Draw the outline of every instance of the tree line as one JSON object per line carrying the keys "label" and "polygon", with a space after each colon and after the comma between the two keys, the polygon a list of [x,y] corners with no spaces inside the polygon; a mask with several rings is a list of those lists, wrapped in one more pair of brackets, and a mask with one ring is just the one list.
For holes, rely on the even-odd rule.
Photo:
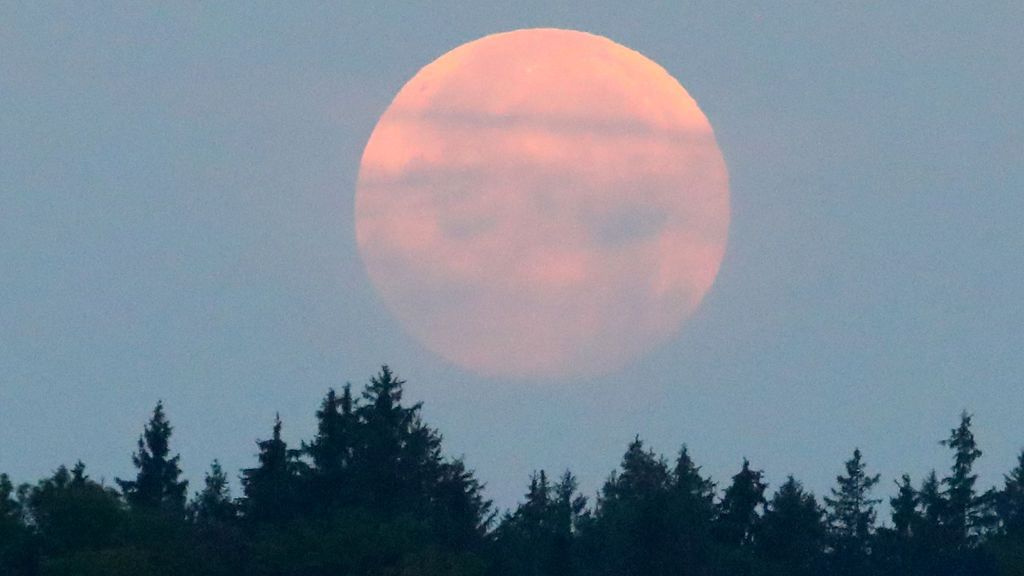
{"label": "tree line", "polygon": [[201,487],[191,495],[170,442],[173,430],[161,403],[157,404],[132,456],[136,476],[108,485],[92,479],[81,461],[33,484],[14,485],[6,474],[0,474],[0,574],[14,576],[226,575],[281,576],[607,576],[764,575],[915,576],[1024,574],[1024,451],[1000,486],[981,491],[973,468],[980,455],[967,412],[942,442],[951,452],[951,463],[943,473],[932,471],[916,483],[905,474],[890,489],[888,519],[879,519],[880,475],[872,474],[860,450],[854,450],[832,488],[819,499],[792,476],[771,491],[761,471],[744,459],[737,473],[720,485],[703,473],[683,445],[671,460],[654,453],[637,437],[628,446],[619,465],[592,499],[582,495],[571,471],[554,478],[541,470],[530,477],[523,501],[502,514],[485,497],[482,484],[460,459],[443,455],[441,434],[421,420],[421,405],[402,403],[403,382],[385,365],[355,397],[350,386],[328,391],[316,412],[317,430],[313,439],[291,447],[281,438],[282,422],[276,418],[268,438],[258,442],[257,462],[240,473],[241,495],[232,495],[226,471],[214,460]]}

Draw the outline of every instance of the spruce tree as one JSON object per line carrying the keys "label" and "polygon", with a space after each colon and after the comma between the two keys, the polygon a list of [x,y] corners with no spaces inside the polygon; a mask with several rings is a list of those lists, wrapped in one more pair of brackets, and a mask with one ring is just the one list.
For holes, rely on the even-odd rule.
{"label": "spruce tree", "polygon": [[910,476],[904,473],[900,480],[896,482],[897,488],[897,494],[890,499],[891,517],[895,533],[902,539],[908,539],[913,535],[920,520],[920,516],[918,512],[919,497],[917,491],[913,486]]}
{"label": "spruce tree", "polygon": [[637,437],[628,447],[621,464],[621,471],[613,473],[604,488],[602,501],[605,506],[622,501],[650,500],[666,494],[671,484],[671,475],[665,461],[649,450],[645,450],[642,441]]}
{"label": "spruce tree", "polygon": [[132,460],[138,471],[135,480],[116,480],[129,504],[136,510],[161,510],[176,515],[184,513],[188,480],[180,480],[179,455],[170,456],[169,442],[173,429],[165,415],[162,402],[158,402],[151,417],[138,441],[137,451],[133,455]]}
{"label": "spruce tree", "polygon": [[47,553],[62,554],[85,549],[97,549],[112,542],[121,526],[123,515],[121,503],[115,491],[92,481],[85,472],[85,465],[79,461],[70,472],[65,466],[60,466],[51,477],[45,479],[26,491],[26,500],[33,523],[41,539],[41,544]]}
{"label": "spruce tree", "polygon": [[865,574],[868,569],[868,558],[876,517],[875,506],[882,500],[870,498],[869,494],[881,477],[877,474],[873,476],[868,475],[859,449],[855,449],[852,458],[845,463],[846,475],[837,476],[837,487],[831,489],[832,497],[824,497],[830,534],[831,546],[834,551],[832,569],[833,573],[854,575]]}
{"label": "spruce tree", "polygon": [[30,530],[25,524],[24,511],[20,503],[15,497],[15,488],[7,474],[0,473],[0,574],[15,576],[31,576],[37,573],[38,556],[36,547],[37,543]]}
{"label": "spruce tree", "polygon": [[402,403],[404,381],[399,379],[385,364],[377,375],[372,378],[363,393],[363,402],[355,412],[361,422],[353,457],[354,487],[360,500],[379,512],[389,517],[400,512],[424,516],[431,509],[432,487],[441,475],[440,435],[422,422],[419,414],[421,403],[406,407]]}
{"label": "spruce tree", "polygon": [[552,539],[550,557],[548,563],[550,573],[561,576],[570,576],[574,571],[572,556],[573,541],[581,520],[586,509],[587,499],[578,493],[578,483],[574,475],[567,469],[552,489],[552,520],[551,525]]}
{"label": "spruce tree", "polygon": [[531,475],[524,501],[518,505],[515,511],[506,515],[495,532],[496,542],[500,551],[497,569],[499,574],[506,575],[540,576],[547,575],[550,552],[549,546],[552,536],[551,524],[552,516],[551,504],[552,495],[546,472],[542,470]]}
{"label": "spruce tree", "polygon": [[760,517],[759,511],[765,502],[764,493],[767,487],[763,480],[763,472],[759,470],[752,470],[748,460],[744,458],[740,472],[733,476],[731,485],[725,490],[722,500],[719,504],[715,528],[715,532],[721,542],[733,546],[745,546],[752,541],[753,534]]}
{"label": "spruce tree", "polygon": [[1024,449],[1019,453],[1017,466],[1008,474],[1004,476],[1004,488],[996,495],[996,508],[1000,522],[1000,529],[1004,534],[1016,536],[1024,536]]}
{"label": "spruce tree", "polygon": [[978,497],[975,486],[978,476],[973,471],[973,464],[983,454],[978,448],[971,427],[971,416],[965,411],[961,413],[960,426],[951,430],[949,438],[941,443],[954,451],[954,459],[950,475],[941,480],[945,490],[945,523],[960,546],[969,545],[975,541],[986,520],[984,514],[984,504]]}
{"label": "spruce tree", "polygon": [[491,501],[484,498],[482,485],[466,467],[461,459],[455,459],[441,464],[439,476],[433,487],[433,507],[431,515],[435,532],[443,544],[453,549],[464,550],[477,550],[485,540],[488,530],[493,518],[491,511]]}
{"label": "spruce tree", "polygon": [[669,523],[667,529],[670,542],[671,554],[676,557],[676,563],[690,572],[699,573],[709,568],[712,557],[711,551],[713,547],[711,537],[712,521],[714,517],[714,499],[715,485],[711,479],[702,476],[701,467],[695,465],[685,444],[680,449],[672,475],[668,507]]}
{"label": "spruce tree", "polygon": [[710,519],[713,508],[715,485],[710,479],[704,478],[701,474],[701,467],[695,464],[689,454],[687,446],[684,444],[680,449],[673,472],[672,480],[674,493],[678,495],[687,508],[691,508],[700,513],[706,513]]}
{"label": "spruce tree", "polygon": [[9,477],[6,473],[0,473],[0,521],[5,525],[21,524],[22,520],[22,516],[20,503],[15,498],[15,488]]}
{"label": "spruce tree", "polygon": [[876,534],[872,548],[871,563],[873,571],[868,573],[896,576],[907,576],[915,573],[914,567],[921,547],[923,520],[919,511],[919,496],[908,474],[904,474],[896,483],[897,493],[889,499],[892,525],[880,528]]}
{"label": "spruce tree", "polygon": [[671,507],[672,493],[672,473],[665,459],[646,449],[639,438],[635,438],[624,454],[619,471],[612,473],[601,492],[593,525],[596,541],[592,539],[593,547],[606,574],[653,576],[678,572],[679,557],[675,553],[676,534],[672,528],[675,522]]}
{"label": "spruce tree", "polygon": [[351,503],[354,496],[351,492],[351,466],[358,430],[358,420],[353,411],[354,407],[350,385],[346,383],[341,398],[338,397],[334,389],[329,390],[316,414],[317,422],[317,434],[310,443],[303,443],[303,452],[311,457],[310,486],[313,492],[311,496],[317,509],[328,509],[339,503]]}
{"label": "spruce tree", "polygon": [[519,576],[534,575],[567,576],[573,573],[572,548],[575,530],[584,511],[586,500],[577,494],[577,481],[569,471],[565,472],[557,483],[552,485],[544,470],[531,475],[529,487],[524,500],[513,512],[505,517],[495,533],[501,558],[498,564],[498,573]]}
{"label": "spruce tree", "polygon": [[190,516],[195,522],[204,523],[227,522],[235,518],[236,514],[236,508],[231,496],[227,477],[218,461],[214,460],[204,479],[204,487],[202,491],[198,492],[190,506]]}
{"label": "spruce tree", "polygon": [[822,521],[824,513],[818,504],[813,494],[806,492],[793,476],[789,476],[786,481],[772,497],[759,524],[756,536],[758,554],[782,573],[794,576],[808,576],[820,574],[823,570],[821,552],[825,537],[825,527]]}
{"label": "spruce tree", "polygon": [[244,516],[248,521],[259,522],[280,523],[297,513],[299,466],[296,451],[289,450],[286,443],[281,437],[282,425],[279,415],[276,414],[271,439],[258,441],[258,466],[243,470],[241,479],[244,495],[241,507]]}

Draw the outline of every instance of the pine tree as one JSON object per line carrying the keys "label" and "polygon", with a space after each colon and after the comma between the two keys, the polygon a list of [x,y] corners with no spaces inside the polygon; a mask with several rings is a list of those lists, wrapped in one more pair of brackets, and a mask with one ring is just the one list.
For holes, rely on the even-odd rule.
{"label": "pine tree", "polygon": [[38,561],[36,545],[36,541],[25,524],[24,511],[20,503],[15,498],[15,488],[7,474],[0,473],[0,574],[15,576],[28,576],[36,574]]}
{"label": "pine tree", "polygon": [[869,493],[879,481],[880,475],[870,476],[866,474],[860,450],[855,448],[852,458],[845,463],[846,476],[841,475],[836,478],[838,487],[831,489],[832,497],[823,498],[827,508],[827,516],[832,546],[834,552],[832,569],[833,573],[854,575],[867,573],[868,567],[868,558],[876,517],[875,506],[882,500],[869,498]]}
{"label": "pine tree", "polygon": [[718,508],[715,531],[720,541],[731,546],[745,546],[751,542],[755,528],[760,518],[759,510],[765,502],[764,493],[767,487],[762,479],[763,471],[752,470],[748,460],[744,457],[741,471],[732,477],[732,483],[725,491]]}
{"label": "pine tree", "polygon": [[883,574],[887,576],[908,576],[916,573],[915,567],[921,546],[923,520],[919,511],[919,496],[908,474],[903,474],[900,480],[896,481],[897,493],[889,499],[892,525],[880,528],[873,539],[871,562],[873,570],[870,574]]}
{"label": "pine tree", "polygon": [[672,475],[671,486],[667,511],[668,521],[667,528],[670,552],[675,558],[675,562],[678,567],[692,573],[701,573],[710,567],[713,544],[711,533],[715,509],[714,499],[715,485],[711,480],[702,476],[701,467],[696,465],[690,456],[686,445],[683,445],[678,454]]}
{"label": "pine tree", "polygon": [[549,481],[546,472],[542,470],[531,475],[529,487],[524,500],[513,513],[506,516],[495,532],[502,559],[499,565],[499,573],[519,576],[532,575],[568,576],[573,573],[572,548],[575,531],[586,506],[586,499],[577,494],[577,480],[568,470],[554,485]]}
{"label": "pine tree", "polygon": [[946,526],[945,521],[949,516],[948,503],[941,489],[941,483],[934,469],[932,469],[922,482],[921,487],[918,493],[918,498],[921,508],[922,527],[933,532],[939,532]]}
{"label": "pine tree", "polygon": [[133,463],[138,471],[135,481],[116,480],[129,504],[135,509],[146,510],[161,510],[176,515],[184,512],[188,480],[180,480],[179,455],[170,457],[169,442],[173,429],[165,416],[162,402],[158,402],[148,423],[138,441],[137,451],[133,455]]}
{"label": "pine tree", "polygon": [[975,486],[978,476],[973,473],[973,464],[983,454],[978,448],[971,427],[971,417],[965,410],[961,415],[961,421],[958,427],[951,430],[949,438],[941,443],[954,451],[954,460],[950,475],[941,480],[945,490],[945,522],[951,534],[956,537],[959,546],[969,545],[974,542],[985,522],[983,502],[977,496]]}
{"label": "pine tree", "polygon": [[121,526],[123,515],[121,503],[115,491],[91,480],[85,472],[85,465],[79,461],[70,472],[65,466],[60,466],[51,477],[43,480],[26,491],[26,501],[32,521],[41,538],[41,543],[46,553],[63,553],[85,549],[96,549],[111,543]]}
{"label": "pine tree", "polygon": [[15,498],[15,488],[9,477],[6,473],[0,473],[0,521],[6,525],[20,524],[22,521],[22,512],[20,504]]}
{"label": "pine tree", "polygon": [[442,473],[440,447],[441,439],[438,433],[424,424],[419,415],[421,404],[417,403],[409,407],[402,405],[403,382],[385,365],[378,374],[372,378],[363,393],[363,403],[355,412],[361,423],[358,439],[353,454],[355,489],[364,503],[388,517],[400,512],[426,516],[431,508],[432,487]]}
{"label": "pine tree", "polygon": [[317,434],[309,444],[303,443],[303,452],[311,457],[310,483],[313,491],[312,498],[317,509],[329,509],[337,503],[352,503],[350,470],[355,447],[359,423],[353,411],[354,407],[350,384],[346,384],[339,399],[334,390],[330,389],[316,414],[317,422]]}
{"label": "pine tree", "polygon": [[466,467],[460,458],[441,464],[440,475],[433,488],[433,499],[434,503],[432,514],[435,531],[445,545],[453,549],[468,550],[477,549],[484,541],[489,527],[493,519],[491,511],[491,501],[484,498],[482,485]]}
{"label": "pine tree", "polygon": [[286,443],[281,436],[282,425],[279,414],[275,418],[271,439],[257,442],[259,450],[257,467],[242,470],[242,484],[245,497],[242,502],[242,512],[246,519],[255,522],[279,523],[284,521],[297,512],[298,478],[300,467],[297,461],[297,451],[289,450]]}
{"label": "pine tree", "polygon": [[673,490],[681,499],[685,506],[701,513],[707,513],[709,519],[713,509],[715,485],[711,480],[703,477],[700,472],[701,468],[694,463],[689,454],[687,447],[684,443],[680,450],[673,473]]}
{"label": "pine tree", "polygon": [[913,535],[920,520],[918,510],[919,498],[917,490],[913,487],[911,479],[907,474],[903,474],[900,481],[896,482],[897,488],[897,495],[890,499],[891,516],[895,533],[902,539],[908,539]]}
{"label": "pine tree", "polygon": [[1000,529],[1005,534],[1018,536],[1024,534],[1024,449],[1019,453],[1017,466],[1008,474],[1004,476],[1004,487],[998,494],[996,498],[996,508],[1001,525]]}
{"label": "pine tree", "polygon": [[578,493],[578,483],[574,475],[567,469],[552,489],[552,517],[551,525],[552,539],[550,557],[548,563],[550,573],[559,576],[571,576],[574,570],[572,558],[572,551],[574,538],[582,517],[585,512],[587,502],[586,498]]}
{"label": "pine tree", "polygon": [[542,470],[531,475],[524,501],[512,512],[505,516],[495,533],[497,543],[500,550],[498,568],[500,574],[531,576],[540,576],[548,574],[547,569],[551,531],[551,491],[546,472]]}
{"label": "pine tree", "polygon": [[770,563],[781,568],[781,572],[795,576],[820,574],[822,570],[821,552],[825,536],[825,527],[822,521],[824,513],[813,495],[805,491],[791,475],[773,496],[767,506],[756,535],[758,554]]}
{"label": "pine tree", "polygon": [[650,499],[666,494],[671,483],[671,476],[665,461],[649,450],[645,450],[638,436],[628,447],[621,464],[621,472],[613,473],[604,488],[602,502],[605,506],[621,501],[630,501]]}
{"label": "pine tree", "polygon": [[236,508],[231,496],[227,477],[218,461],[214,460],[204,479],[204,487],[202,491],[198,492],[190,506],[190,516],[195,522],[202,523],[227,522],[235,518],[236,514]]}

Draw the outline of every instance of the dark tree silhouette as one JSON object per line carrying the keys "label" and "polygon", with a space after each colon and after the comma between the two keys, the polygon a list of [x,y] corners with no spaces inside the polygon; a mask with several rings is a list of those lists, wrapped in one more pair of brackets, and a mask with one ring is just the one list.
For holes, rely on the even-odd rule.
{"label": "dark tree silhouette", "polygon": [[403,381],[384,365],[356,398],[347,384],[340,395],[330,389],[316,411],[316,433],[296,451],[284,441],[279,417],[269,439],[259,441],[256,466],[241,470],[242,497],[232,501],[227,474],[215,460],[188,506],[178,456],[170,453],[171,426],[158,402],[133,455],[137,477],[118,481],[120,492],[90,478],[81,462],[70,468],[62,466],[36,484],[16,486],[0,473],[0,576],[763,576],[991,576],[1024,574],[1024,451],[999,488],[981,491],[975,469],[980,453],[966,412],[943,443],[952,451],[952,467],[944,478],[932,471],[917,488],[906,474],[895,485],[889,521],[876,527],[878,474],[870,475],[859,450],[855,450],[821,505],[792,475],[765,502],[765,478],[746,461],[720,494],[683,444],[672,465],[635,437],[590,506],[570,471],[553,482],[543,470],[531,476],[525,499],[497,522],[482,485],[462,459],[443,455],[441,434],[421,420],[421,404],[403,405]]}
{"label": "dark tree silhouette", "polygon": [[24,523],[22,506],[15,498],[15,489],[9,477],[5,474],[0,473],[0,574],[8,574],[12,576],[30,576],[36,574],[38,557],[37,559],[36,541]]}
{"label": "dark tree silhouette", "polygon": [[720,541],[728,545],[736,547],[746,546],[752,542],[755,529],[760,519],[760,510],[765,502],[764,493],[768,486],[762,481],[763,471],[752,470],[748,460],[744,458],[740,472],[733,476],[731,485],[727,487],[720,503],[715,527],[715,531]]}
{"label": "dark tree silhouette", "polygon": [[198,492],[189,507],[189,514],[192,520],[199,523],[229,522],[236,517],[237,510],[231,496],[227,477],[218,461],[214,460],[204,479],[204,487],[202,491]]}
{"label": "dark tree silhouette", "polygon": [[872,541],[872,569],[868,574],[882,574],[896,576],[908,575],[913,573],[912,569],[919,546],[919,535],[922,519],[919,509],[919,495],[909,475],[903,474],[900,480],[894,483],[897,489],[896,495],[890,498],[891,525],[880,527]]}
{"label": "dark tree silhouette", "polygon": [[45,479],[27,491],[27,501],[32,522],[42,538],[43,549],[47,552],[68,552],[100,548],[114,542],[116,533],[120,526],[123,512],[116,491],[93,482],[85,473],[85,466],[79,461],[70,472],[64,466],[60,466],[51,478]]}
{"label": "dark tree silhouette", "polygon": [[303,452],[312,459],[310,479],[311,496],[319,510],[329,510],[339,504],[351,504],[356,496],[353,492],[351,473],[352,458],[356,448],[358,425],[358,420],[354,412],[355,408],[350,385],[346,384],[340,399],[333,390],[329,390],[316,414],[317,422],[317,434],[311,442],[303,445]]}
{"label": "dark tree silhouette", "polygon": [[1024,451],[1021,451],[1018,456],[1017,466],[1008,474],[1004,476],[1004,487],[998,494],[996,498],[996,512],[1000,522],[999,530],[1004,534],[1024,537]]}
{"label": "dark tree silhouette", "polygon": [[704,516],[706,520],[710,520],[713,513],[715,486],[714,482],[702,476],[701,467],[696,465],[691,458],[688,451],[688,447],[684,444],[680,449],[673,472],[673,490],[685,507],[700,515]]}
{"label": "dark tree silhouette", "polygon": [[148,423],[138,441],[138,447],[132,459],[138,471],[135,480],[116,480],[125,496],[126,500],[132,507],[151,510],[162,510],[175,514],[184,513],[188,481],[180,480],[179,455],[170,456],[169,442],[173,429],[165,415],[162,402],[158,402]]}
{"label": "dark tree silhouette", "polygon": [[363,503],[389,517],[393,517],[401,511],[424,515],[429,510],[431,481],[439,476],[441,463],[440,436],[422,422],[419,416],[421,404],[406,407],[401,404],[404,381],[397,378],[388,366],[383,366],[379,374],[373,377],[363,394],[363,404],[355,411],[361,422],[361,430],[353,454],[356,489]]}
{"label": "dark tree silhouette", "polygon": [[955,539],[955,546],[966,547],[974,544],[980,533],[988,524],[985,508],[985,502],[978,497],[975,487],[978,476],[973,471],[974,462],[983,454],[978,448],[971,427],[971,416],[964,410],[958,427],[951,430],[949,438],[941,443],[954,451],[954,459],[950,475],[941,480],[945,489],[944,522],[951,537]]}
{"label": "dark tree silhouette", "polygon": [[297,459],[297,452],[289,449],[281,437],[282,425],[279,415],[276,414],[271,439],[256,442],[259,448],[258,467],[242,470],[242,482],[244,497],[241,503],[242,514],[248,521],[278,523],[287,520],[297,512],[299,489],[299,477],[301,466]]}
{"label": "dark tree silhouette", "polygon": [[573,541],[586,506],[586,499],[577,493],[577,481],[570,472],[566,472],[557,483],[551,485],[544,470],[532,476],[524,502],[502,520],[495,533],[497,548],[495,569],[498,574],[517,575],[572,575],[576,569],[573,563]]}
{"label": "dark tree silhouette", "polygon": [[796,576],[807,576],[820,574],[824,568],[822,549],[826,533],[822,520],[824,513],[813,495],[805,491],[799,482],[790,475],[787,480],[772,497],[757,529],[756,538],[758,554],[776,569],[772,573]]}
{"label": "dark tree silhouette", "polygon": [[830,566],[830,572],[839,576],[856,576],[869,573],[869,559],[876,518],[875,506],[882,500],[870,498],[870,492],[880,480],[880,475],[868,475],[859,449],[855,449],[852,458],[845,463],[845,474],[836,477],[837,487],[831,490],[831,497],[824,497],[827,513],[832,559]]}
{"label": "dark tree silhouette", "polygon": [[918,492],[913,486],[910,475],[904,474],[897,483],[897,494],[889,501],[892,512],[892,520],[895,533],[902,539],[908,539],[917,531],[917,527],[921,520],[921,516],[918,512],[919,498]]}

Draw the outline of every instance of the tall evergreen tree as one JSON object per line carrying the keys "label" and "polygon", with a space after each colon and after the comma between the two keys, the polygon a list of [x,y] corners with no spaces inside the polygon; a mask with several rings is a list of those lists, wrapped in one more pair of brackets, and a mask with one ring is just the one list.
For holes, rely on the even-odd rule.
{"label": "tall evergreen tree", "polygon": [[242,470],[242,483],[244,495],[241,506],[244,517],[248,520],[255,522],[279,523],[286,520],[297,512],[298,481],[300,469],[296,451],[288,449],[286,442],[281,438],[282,424],[277,414],[270,439],[257,442],[259,450],[257,467]]}
{"label": "tall evergreen tree", "polygon": [[891,516],[894,530],[901,538],[906,539],[911,537],[915,531],[915,527],[921,519],[918,512],[919,496],[917,491],[913,486],[911,479],[908,474],[903,474],[900,480],[896,482],[897,488],[897,495],[890,499]]}
{"label": "tall evergreen tree", "polygon": [[673,472],[672,480],[674,493],[678,495],[685,507],[701,514],[706,514],[709,520],[713,512],[715,485],[713,481],[701,475],[701,467],[696,465],[689,454],[688,447],[684,444],[680,449]]}
{"label": "tall evergreen tree", "polygon": [[553,511],[551,555],[549,563],[551,573],[561,576],[571,576],[575,571],[573,560],[573,543],[578,529],[586,511],[587,499],[578,493],[578,482],[576,478],[570,471],[566,470],[552,489],[553,497],[552,505]]}
{"label": "tall evergreen tree", "polygon": [[748,460],[744,458],[740,472],[733,476],[731,485],[727,487],[718,508],[715,531],[720,541],[730,546],[745,546],[752,541],[755,528],[760,518],[759,511],[765,502],[764,493],[767,487],[763,480],[763,472],[759,470],[752,470]]}
{"label": "tall evergreen tree", "polygon": [[204,487],[202,491],[198,492],[190,506],[189,512],[192,519],[200,523],[227,522],[234,519],[236,515],[236,507],[231,497],[227,476],[218,461],[214,460],[204,479]]}
{"label": "tall evergreen tree", "polygon": [[637,438],[627,448],[618,471],[613,472],[603,487],[598,500],[594,520],[589,523],[586,548],[587,554],[602,574],[635,575],[655,576],[674,572],[672,564],[676,559],[672,553],[671,512],[669,507],[672,484],[672,474],[665,460],[644,447],[641,439]]}
{"label": "tall evergreen tree", "polygon": [[670,492],[666,509],[668,520],[666,525],[669,553],[676,557],[676,566],[691,573],[702,573],[710,568],[713,557],[714,544],[711,536],[712,522],[714,518],[715,508],[714,498],[715,483],[701,474],[701,467],[695,464],[684,443],[677,456],[671,479]]}
{"label": "tall evergreen tree", "polygon": [[940,481],[934,468],[925,477],[918,492],[918,498],[922,513],[922,519],[925,525],[937,529],[944,525],[944,521],[948,516],[948,504],[942,491]]}
{"label": "tall evergreen tree", "polygon": [[998,494],[996,498],[996,508],[1001,530],[1004,534],[1019,536],[1024,536],[1024,449],[1018,455],[1017,466],[1008,474],[1004,476],[1004,487]]}
{"label": "tall evergreen tree", "polygon": [[872,548],[872,574],[879,574],[887,576],[908,576],[915,573],[914,566],[919,553],[923,520],[919,511],[919,496],[908,474],[903,474],[900,480],[896,481],[897,494],[889,499],[892,525],[880,528],[876,534]]}
{"label": "tall evergreen tree", "polygon": [[180,480],[179,455],[170,456],[169,442],[173,428],[165,416],[162,402],[158,402],[151,417],[138,441],[138,447],[132,459],[137,471],[135,480],[116,480],[129,504],[134,508],[148,510],[163,510],[176,515],[184,513],[188,480]]}
{"label": "tall evergreen tree", "polygon": [[303,445],[303,452],[309,455],[312,461],[310,483],[313,492],[311,496],[317,509],[328,509],[339,503],[352,503],[354,496],[351,492],[351,464],[356,445],[359,421],[354,413],[354,405],[350,385],[346,383],[341,398],[338,397],[334,389],[329,390],[316,414],[317,422],[317,434],[311,442]]}
{"label": "tall evergreen tree", "polygon": [[951,535],[955,537],[958,545],[963,546],[973,543],[986,522],[984,514],[984,504],[977,495],[975,487],[978,477],[973,471],[974,462],[983,454],[978,448],[971,427],[971,417],[965,410],[961,415],[960,426],[951,430],[949,438],[941,443],[954,451],[954,460],[950,475],[941,480],[945,490],[945,522]]}
{"label": "tall evergreen tree", "polygon": [[549,574],[548,567],[550,553],[549,544],[552,536],[551,489],[546,472],[542,470],[531,475],[529,486],[523,502],[518,505],[515,511],[505,516],[495,533],[498,550],[496,571],[501,575],[516,576],[545,576]]}
{"label": "tall evergreen tree", "polygon": [[23,521],[23,517],[21,505],[15,497],[16,493],[15,488],[9,477],[6,473],[0,473],[0,525],[7,526],[21,525]]}
{"label": "tall evergreen tree", "polygon": [[571,473],[566,471],[557,483],[552,484],[548,479],[546,471],[532,474],[525,500],[514,512],[506,516],[495,532],[500,558],[497,567],[497,573],[502,575],[529,576],[568,576],[574,573],[575,567],[572,560],[572,549],[575,532],[586,506],[586,499],[577,493],[577,481]]}
{"label": "tall evergreen tree", "polygon": [[620,501],[631,501],[648,499],[667,492],[671,482],[671,476],[666,462],[651,451],[645,449],[638,436],[628,447],[621,464],[621,471],[614,472],[604,488],[602,502],[605,506]]}
{"label": "tall evergreen tree", "polygon": [[799,482],[790,475],[767,505],[756,534],[757,549],[760,556],[776,567],[775,573],[796,576],[808,576],[820,574],[823,570],[821,553],[825,538],[825,526],[822,521],[824,513],[813,495],[805,491]]}
{"label": "tall evergreen tree", "polygon": [[70,472],[65,466],[60,466],[50,478],[45,479],[27,491],[27,502],[32,521],[40,536],[45,551],[49,553],[63,553],[85,549],[95,549],[111,544],[120,527],[123,514],[120,501],[115,491],[91,480],[85,472],[85,465],[79,461]]}
{"label": "tall evergreen tree", "polygon": [[920,512],[910,540],[904,542],[905,551],[908,556],[907,568],[910,574],[919,574],[933,576],[948,574],[955,574],[958,563],[958,553],[962,547],[962,541],[956,531],[949,523],[950,513],[949,501],[942,488],[942,483],[935,470],[931,470],[922,482],[917,494]]}
{"label": "tall evergreen tree", "polygon": [[36,546],[36,542],[24,521],[24,512],[20,503],[15,497],[15,488],[7,474],[0,473],[0,574],[15,576],[33,576],[37,573],[38,561]]}
{"label": "tall evergreen tree", "polygon": [[491,501],[484,498],[482,485],[466,467],[461,458],[441,463],[439,476],[433,487],[433,496],[434,506],[431,514],[435,531],[444,545],[452,549],[469,550],[476,550],[483,544],[493,517],[491,510]]}
{"label": "tall evergreen tree", "polygon": [[386,516],[392,516],[400,512],[426,515],[431,507],[433,485],[441,475],[440,435],[422,422],[419,414],[421,407],[420,402],[408,407],[402,405],[403,383],[385,364],[377,375],[372,378],[363,393],[363,404],[355,411],[361,423],[358,441],[353,452],[353,464],[356,489],[362,501]]}
{"label": "tall evergreen tree", "polygon": [[827,512],[831,545],[833,551],[832,574],[858,575],[867,573],[871,538],[873,534],[876,517],[875,506],[882,500],[870,498],[869,494],[880,478],[878,474],[871,476],[867,474],[860,450],[855,448],[852,458],[845,463],[846,476],[841,475],[836,478],[838,486],[831,489],[832,497],[824,496]]}

